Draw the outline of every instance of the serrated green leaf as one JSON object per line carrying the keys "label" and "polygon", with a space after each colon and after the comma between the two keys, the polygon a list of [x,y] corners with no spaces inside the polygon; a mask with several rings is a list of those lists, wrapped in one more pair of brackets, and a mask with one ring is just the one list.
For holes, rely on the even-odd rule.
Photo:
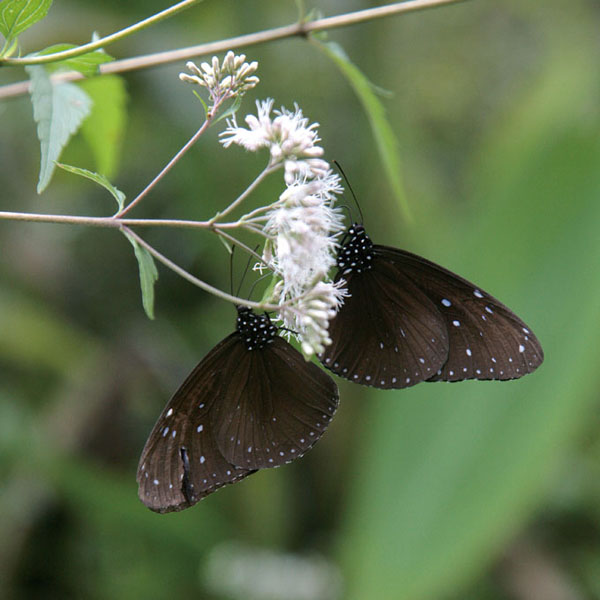
{"label": "serrated green leaf", "polygon": [[[92,77],[99,74],[99,65],[114,60],[114,58],[102,50],[96,50],[98,51],[88,52],[79,56],[58,61],[47,66],[48,71],[51,72],[58,70],[72,70],[80,72],[86,77]],[[34,56],[45,56],[72,49],[79,47],[76,44],[63,43],[50,46],[41,51],[37,52]]]}
{"label": "serrated green leaf", "polygon": [[32,25],[45,17],[52,3],[52,0],[5,0],[0,7],[0,31],[5,37],[7,41],[12,40]]}
{"label": "serrated green leaf", "polygon": [[313,40],[317,47],[321,49],[334,63],[338,67],[357,95],[367,115],[387,177],[393,192],[406,219],[412,221],[411,213],[405,193],[401,172],[401,161],[398,149],[398,142],[385,113],[385,109],[375,93],[377,89],[356,66],[349,59],[340,45],[333,42],[321,42]]}
{"label": "serrated green leaf", "polygon": [[119,75],[107,75],[91,79],[81,82],[80,86],[89,95],[93,102],[93,109],[90,115],[82,124],[81,131],[83,137],[94,155],[96,170],[104,174],[109,178],[114,176],[120,159],[120,154],[124,129],[126,124],[126,107],[127,95],[124,80]]}
{"label": "serrated green leaf", "polygon": [[64,170],[91,180],[97,183],[109,191],[113,196],[117,202],[119,211],[123,209],[124,203],[126,198],[125,194],[113,185],[104,175],[93,172],[86,169],[70,165],[59,163],[57,161],[56,165]]}
{"label": "serrated green leaf", "polygon": [[154,319],[154,285],[158,278],[158,272],[152,256],[144,247],[140,246],[136,239],[130,235],[127,231],[122,231],[133,246],[135,255],[138,263],[143,306],[146,313],[150,319]]}
{"label": "serrated green leaf", "polygon": [[39,180],[37,188],[38,195],[46,188],[50,181],[61,152],[71,137],[77,130],[82,122],[90,112],[92,103],[87,94],[75,84],[69,83],[61,83],[54,86],[43,66],[26,66],[31,82],[30,92],[34,113],[34,118],[38,125],[37,132],[41,147],[41,163]]}

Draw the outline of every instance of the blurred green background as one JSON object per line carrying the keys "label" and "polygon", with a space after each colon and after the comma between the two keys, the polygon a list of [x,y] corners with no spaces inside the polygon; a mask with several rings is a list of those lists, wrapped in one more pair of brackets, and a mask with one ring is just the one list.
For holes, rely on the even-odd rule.
{"label": "blurred green background", "polygon": [[[595,0],[476,0],[452,6],[353,26],[329,34],[374,83],[394,93],[383,101],[399,141],[406,192],[415,219],[406,224],[386,181],[366,117],[351,89],[330,61],[302,39],[291,39],[241,50],[258,62],[261,84],[246,97],[239,116],[253,111],[254,98],[274,97],[276,105],[298,103],[311,121],[318,121],[327,159],[341,161],[361,202],[367,226],[375,241],[418,252],[474,281],[514,309],[537,332],[547,356],[540,370],[521,381],[499,383],[424,384],[405,391],[387,392],[356,387],[338,379],[342,404],[324,439],[303,460],[225,488],[184,513],[154,515],[138,501],[135,474],[139,453],[160,410],[191,368],[234,327],[234,309],[160,268],[155,322],[147,321],[141,306],[136,263],[128,241],[114,231],[0,221],[0,596],[4,598],[148,598],[257,599],[560,600],[600,598],[600,374],[598,370],[600,317],[600,6]],[[132,199],[195,131],[201,114],[189,87],[176,79],[183,63],[123,75],[129,96],[121,166],[113,181]],[[0,103],[0,210],[99,215],[113,212],[112,199],[91,184],[61,171],[41,197],[35,193],[40,156],[28,97]],[[139,217],[206,219],[246,187],[266,158],[218,146],[216,126],[132,214]],[[297,11],[293,2],[208,0],[180,16],[109,48],[112,55],[123,58],[215,40],[293,22]],[[27,52],[61,41],[84,43],[94,30],[107,34],[167,6],[158,1],[102,2],[56,2],[46,19],[21,38]],[[229,265],[221,243],[208,233],[145,229],[143,237],[174,260],[211,284],[229,289]],[[326,16],[377,5],[371,2],[323,0],[312,3]],[[88,149],[78,136],[63,155],[64,162],[95,168]],[[281,177],[272,177],[248,205],[272,201],[282,190]],[[23,71],[3,69],[0,84],[23,79]]]}

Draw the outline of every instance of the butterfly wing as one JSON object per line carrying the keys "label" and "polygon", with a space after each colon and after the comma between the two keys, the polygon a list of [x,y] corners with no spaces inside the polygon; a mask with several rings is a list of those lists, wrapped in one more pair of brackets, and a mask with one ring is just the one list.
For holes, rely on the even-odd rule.
{"label": "butterfly wing", "polygon": [[211,414],[220,400],[223,372],[227,372],[229,362],[243,356],[245,350],[238,334],[234,333],[223,340],[200,362],[173,396],[158,419],[142,452],[137,472],[138,492],[141,501],[152,510],[163,513],[182,510],[191,506],[207,495],[227,484],[232,483],[254,472],[250,469],[237,467],[224,458],[216,443]]}
{"label": "butterfly wing", "polygon": [[218,446],[226,461],[247,469],[255,469],[279,466],[300,457],[316,443],[329,424],[338,406],[338,394],[337,387],[331,378],[314,364],[304,360],[303,356],[281,337],[274,337],[272,342],[259,349],[248,352],[238,361],[235,376],[227,385],[216,409],[212,414],[212,424]]}
{"label": "butterfly wing", "polygon": [[543,362],[543,351],[537,338],[522,320],[495,298],[468,281],[432,262],[403,250],[382,246],[374,246],[375,255],[393,266],[399,275],[409,278],[441,312],[448,333],[449,345],[448,359],[438,372],[427,380],[432,381],[458,381],[468,379],[493,380],[505,380],[518,378],[535,370]]}
{"label": "butterfly wing", "polygon": [[387,389],[408,387],[432,377],[444,364],[448,357],[448,342],[447,329],[439,309],[412,281],[386,259],[375,255],[370,269],[339,274],[336,279],[345,278],[350,296],[345,299],[336,316],[330,321],[329,332],[332,342],[319,358],[324,366],[338,375],[356,383]]}

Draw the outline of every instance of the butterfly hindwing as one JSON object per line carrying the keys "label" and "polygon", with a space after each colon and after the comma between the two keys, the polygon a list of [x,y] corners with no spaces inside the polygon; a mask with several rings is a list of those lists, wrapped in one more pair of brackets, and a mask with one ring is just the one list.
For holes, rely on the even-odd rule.
{"label": "butterfly hindwing", "polygon": [[331,378],[315,365],[305,361],[301,354],[281,337],[275,337],[269,344],[248,354],[238,365],[235,376],[226,387],[218,408],[213,414],[213,425],[218,445],[224,457],[234,464],[250,469],[275,467],[289,462],[303,455],[322,435],[332,419],[338,404],[337,387]]}
{"label": "butterfly hindwing", "polygon": [[543,362],[543,351],[538,340],[525,323],[497,299],[468,281],[432,262],[403,250],[375,245],[375,253],[413,281],[439,309],[444,318],[450,342],[448,359],[441,370],[432,377],[429,381],[458,381],[466,379],[495,380],[515,379],[535,370]]}

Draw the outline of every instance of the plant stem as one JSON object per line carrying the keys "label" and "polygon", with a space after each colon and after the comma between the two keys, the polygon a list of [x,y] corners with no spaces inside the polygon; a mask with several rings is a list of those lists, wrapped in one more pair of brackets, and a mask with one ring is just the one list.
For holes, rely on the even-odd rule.
{"label": "plant stem", "polygon": [[278,169],[282,165],[274,165],[268,164],[255,179],[245,190],[241,195],[222,211],[218,212],[215,216],[210,219],[209,223],[212,225],[218,220],[231,212],[244,201],[257,186],[272,172]]}
{"label": "plant stem", "polygon": [[216,106],[214,110],[208,113],[205,121],[199,129],[156,176],[128,205],[113,215],[113,219],[119,218],[126,214],[136,206],[153,188],[171,169],[187,151],[199,138],[208,128],[216,111]]}
{"label": "plant stem", "polygon": [[255,233],[264,234],[249,223],[242,221],[221,224],[208,221],[200,221],[177,219],[136,219],[117,217],[99,217],[30,213],[0,211],[0,220],[40,223],[68,224],[112,228],[117,228],[122,226],[137,227],[165,227],[195,229],[211,229],[220,234],[222,230],[244,228]]}
{"label": "plant stem", "polygon": [[0,61],[0,64],[9,65],[17,65],[21,66],[30,65],[44,64],[76,57],[86,53],[101,49],[128,36],[138,32],[148,27],[175,15],[201,1],[202,0],[184,0],[148,18],[115,33],[86,44],[71,49],[42,56],[28,56],[20,58],[8,58]]}
{"label": "plant stem", "polygon": [[130,229],[128,227],[122,226],[121,228],[126,231],[130,236],[136,240],[139,245],[143,247],[156,259],[170,269],[182,277],[198,287],[226,301],[232,302],[237,305],[243,305],[255,309],[270,311],[278,310],[279,306],[254,302],[237,297],[227,293],[199,279],[169,259],[158,251]]}
{"label": "plant stem", "polygon": [[[221,52],[296,36],[305,36],[312,32],[320,31],[352,25],[380,18],[458,3],[467,0],[411,0],[316,20],[311,22],[303,22],[205,44],[117,61],[100,65],[100,74],[119,73],[195,58],[199,56]],[[0,87],[0,98],[4,98],[21,95],[29,91],[30,81],[21,82]],[[78,71],[53,75],[52,80],[56,82],[80,80],[84,77]]]}

